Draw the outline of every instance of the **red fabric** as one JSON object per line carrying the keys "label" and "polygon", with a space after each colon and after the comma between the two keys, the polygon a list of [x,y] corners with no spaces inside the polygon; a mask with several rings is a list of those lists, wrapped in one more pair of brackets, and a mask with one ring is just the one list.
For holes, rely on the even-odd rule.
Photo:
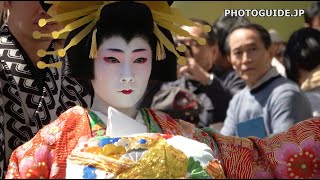
{"label": "red fabric", "polygon": [[[164,133],[168,133],[172,132],[172,129],[178,129],[185,136],[189,136],[196,140],[206,143],[214,150],[213,142],[217,143],[219,151],[218,157],[221,161],[223,167],[227,178],[286,178],[320,178],[320,118],[309,119],[294,125],[288,131],[281,133],[262,139],[254,137],[245,138],[241,138],[233,136],[225,136],[215,132],[209,134],[196,128],[189,123],[182,121],[174,121],[170,118],[167,118],[167,122],[163,122],[166,119],[154,118],[159,124]],[[156,111],[152,111],[155,116],[156,117]]]}
{"label": "red fabric", "polygon": [[[30,178],[51,178],[60,179],[65,178],[66,161],[67,157],[76,146],[80,138],[91,138],[91,130],[87,113],[83,108],[78,106],[65,112],[56,120],[40,130],[32,140],[28,142],[30,146],[20,146],[14,151],[11,157],[6,178],[23,178],[21,179]],[[26,164],[24,159],[28,158],[33,159],[41,159],[40,163],[44,162],[47,166],[44,168],[38,165],[39,161],[31,161]],[[36,154],[38,146],[41,146],[48,150],[43,153]],[[30,173],[30,169],[34,172],[36,171],[41,172],[50,172],[39,174],[35,173]],[[61,131],[61,133],[49,133],[53,131]],[[54,163],[55,161],[56,165],[52,166]],[[49,163],[51,160],[53,163]],[[31,174],[31,177],[27,174]]]}
{"label": "red fabric", "polygon": [[[306,120],[295,125],[286,132],[282,133],[263,139],[253,137],[245,138],[241,138],[230,136],[224,136],[218,133],[199,130],[189,123],[178,120],[174,120],[167,115],[158,111],[148,110],[149,116],[158,124],[165,134],[177,134],[192,138],[207,144],[212,148],[221,161],[225,174],[226,178],[320,178],[320,119],[312,119]],[[66,158],[79,141],[84,140],[91,137],[91,131],[87,111],[81,107],[77,106],[65,112],[55,121],[41,130],[33,139],[16,149],[13,153],[10,162],[8,172],[6,178],[65,178]]]}

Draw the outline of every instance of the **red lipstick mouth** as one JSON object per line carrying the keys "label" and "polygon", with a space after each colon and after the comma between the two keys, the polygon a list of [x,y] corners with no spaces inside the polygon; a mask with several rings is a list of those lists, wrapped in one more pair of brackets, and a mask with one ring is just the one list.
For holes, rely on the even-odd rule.
{"label": "red lipstick mouth", "polygon": [[127,90],[123,90],[119,92],[122,92],[124,94],[130,94],[134,91],[131,89]]}

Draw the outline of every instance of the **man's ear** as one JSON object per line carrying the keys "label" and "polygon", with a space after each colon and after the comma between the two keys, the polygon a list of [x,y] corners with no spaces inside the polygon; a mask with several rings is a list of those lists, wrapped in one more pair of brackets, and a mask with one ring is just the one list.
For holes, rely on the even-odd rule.
{"label": "man's ear", "polygon": [[236,69],[234,65],[232,64],[230,54],[227,54],[226,57],[227,60],[231,65],[234,70]]}
{"label": "man's ear", "polygon": [[275,57],[275,54],[277,47],[274,43],[271,43],[271,44],[268,51],[272,52],[271,53],[271,57]]}
{"label": "man's ear", "polygon": [[210,50],[211,49],[212,56],[215,60],[217,58],[218,54],[217,55],[219,48],[218,50],[218,45],[215,45],[211,46]]}
{"label": "man's ear", "polygon": [[273,49],[273,46],[270,46],[267,50],[267,52],[271,60],[274,56]]}
{"label": "man's ear", "polygon": [[226,57],[229,63],[232,64],[231,61],[230,55],[228,54],[227,53]]}

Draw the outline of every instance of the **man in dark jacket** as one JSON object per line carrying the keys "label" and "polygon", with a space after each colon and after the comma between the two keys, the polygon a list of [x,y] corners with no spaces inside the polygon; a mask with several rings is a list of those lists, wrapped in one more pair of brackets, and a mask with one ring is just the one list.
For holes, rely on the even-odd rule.
{"label": "man in dark jacket", "polygon": [[[231,66],[226,70],[221,67],[218,60],[220,53],[217,36],[215,32],[208,33],[197,27],[190,27],[186,26],[182,28],[194,36],[200,38],[204,38],[207,40],[207,44],[202,46],[197,44],[195,41],[189,38],[177,37],[177,43],[185,44],[188,50],[184,54],[188,60],[186,65],[178,67],[177,72],[178,80],[173,82],[167,83],[162,85],[162,89],[167,89],[171,87],[178,86],[188,90],[195,94],[203,109],[199,116],[200,120],[198,124],[199,127],[207,127],[213,124],[220,124],[216,128],[218,131],[226,116],[226,112],[230,100],[237,89],[241,89],[244,85],[243,81],[235,74],[230,76],[229,73],[233,71]],[[201,25],[211,25],[207,22],[199,19],[191,19],[192,21]],[[224,64],[228,63],[227,59],[225,63],[221,66],[225,68]]]}

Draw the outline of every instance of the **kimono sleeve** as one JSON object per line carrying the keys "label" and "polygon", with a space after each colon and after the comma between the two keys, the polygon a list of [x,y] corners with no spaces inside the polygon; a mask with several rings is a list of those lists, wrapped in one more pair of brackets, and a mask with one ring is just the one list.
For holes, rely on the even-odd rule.
{"label": "kimono sleeve", "polygon": [[14,150],[10,158],[6,179],[18,178],[19,179],[27,179],[34,178],[32,179],[47,178],[54,177],[58,172],[59,168],[56,161],[55,149],[56,143],[59,137],[62,128],[65,122],[58,119],[57,120],[41,129],[31,140],[20,146]]}
{"label": "kimono sleeve", "polygon": [[66,158],[76,146],[81,138],[91,138],[91,130],[88,118],[87,111],[83,108],[79,106],[75,106],[61,114],[58,119],[43,128],[28,142],[17,148],[13,153],[10,159],[8,170],[6,177],[6,179],[19,178],[30,178],[34,179],[45,178],[65,178],[66,170]]}
{"label": "kimono sleeve", "polygon": [[233,136],[225,136],[218,133],[213,133],[212,135],[219,148],[219,154],[221,162],[224,168],[225,174],[227,178],[283,178],[288,179],[299,178],[320,178],[320,119],[308,119],[293,126],[286,131],[281,133],[275,134],[266,138],[262,139],[255,137],[241,138]]}

